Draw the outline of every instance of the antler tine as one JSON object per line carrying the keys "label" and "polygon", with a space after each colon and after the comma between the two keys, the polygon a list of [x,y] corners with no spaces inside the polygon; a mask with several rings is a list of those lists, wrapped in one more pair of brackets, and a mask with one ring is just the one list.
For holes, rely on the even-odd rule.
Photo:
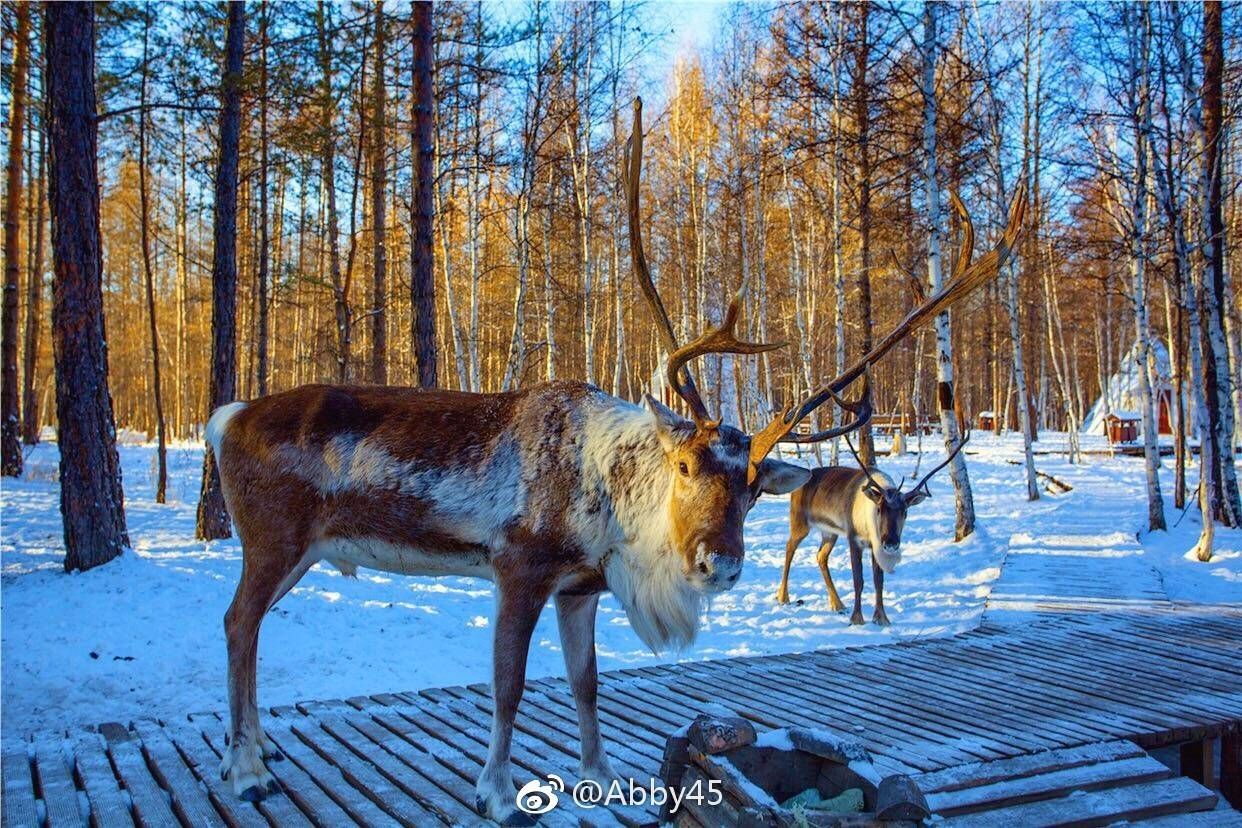
{"label": "antler tine", "polygon": [[927,474],[912,488],[911,493],[925,487],[929,479],[942,469],[949,465],[970,439],[971,434],[968,430],[963,437],[953,449],[944,461],[934,468]]}
{"label": "antler tine", "polygon": [[[683,370],[685,365],[695,358],[713,353],[756,354],[771,351],[783,347],[785,343],[764,343],[743,341],[736,338],[735,330],[740,311],[742,294],[740,290],[730,302],[721,325],[703,333],[699,337],[670,354],[667,369],[667,377],[670,384],[678,393],[682,393],[678,376],[689,373]],[[718,428],[719,421],[706,420],[698,422],[703,428]]]}
{"label": "antler tine", "polygon": [[654,284],[643,250],[639,204],[639,185],[641,176],[642,134],[642,100],[636,96],[633,103],[633,130],[624,150],[623,181],[626,196],[632,264],[641,289],[655,317],[657,330],[668,353],[667,382],[687,404],[697,425],[702,429],[715,429],[720,422],[711,418],[686,365],[695,358],[711,353],[757,354],[783,347],[785,343],[756,343],[738,340],[734,331],[740,314],[741,290],[731,301],[720,326],[707,331],[686,345],[678,347],[671,320]]}
{"label": "antler tine", "polygon": [[[973,246],[974,230],[964,206],[954,193],[952,202],[963,218],[963,235],[962,252],[949,282],[911,311],[900,324],[874,347],[840,374],[802,401],[789,406],[752,439],[751,463],[753,468],[763,457],[756,453],[766,447],[768,451],[780,441],[807,441],[811,438],[792,438],[787,436],[797,423],[844,389],[915,330],[951,307],[986,282],[996,277],[1011,253],[1023,229],[1023,222],[1027,205],[1025,183],[1018,186],[1012,201],[1005,231],[995,247],[981,259],[972,263],[966,257]],[[821,432],[824,436],[838,436],[830,431]]]}
{"label": "antler tine", "polygon": [[852,402],[847,401],[834,391],[829,391],[830,398],[844,411],[854,415],[854,419],[844,424],[807,435],[801,435],[790,433],[781,438],[779,442],[794,443],[814,443],[838,437],[857,430],[870,422],[873,414],[869,369],[863,373],[864,385],[859,397]]}
{"label": "antler tine", "polygon": [[953,270],[952,278],[957,280],[966,270],[972,261],[975,234],[972,220],[956,190],[950,190],[950,201],[953,209],[958,215],[962,223],[962,237],[959,248],[957,260]]}
{"label": "antler tine", "polygon": [[862,460],[851,440],[847,434],[844,439],[850,451],[871,485],[882,492],[885,487],[875,480],[867,466]]}

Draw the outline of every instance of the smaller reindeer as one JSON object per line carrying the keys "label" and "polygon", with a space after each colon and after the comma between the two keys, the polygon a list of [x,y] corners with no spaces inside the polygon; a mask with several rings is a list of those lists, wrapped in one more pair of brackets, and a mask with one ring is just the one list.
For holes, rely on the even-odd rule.
{"label": "smaller reindeer", "polygon": [[901,539],[908,508],[929,497],[928,480],[952,461],[969,439],[968,433],[943,462],[922,478],[912,490],[903,493],[904,477],[898,485],[877,469],[867,469],[847,437],[847,442],[860,468],[837,466],[814,468],[807,483],[792,493],[790,501],[790,536],[787,542],[784,570],[777,596],[778,603],[788,603],[788,577],[794,554],[801,541],[815,528],[822,532],[817,561],[826,584],[832,609],[838,613],[845,610],[828,569],[829,556],[839,536],[845,535],[849,546],[854,592],[854,607],[850,624],[862,625],[861,597],[863,588],[862,548],[864,544],[870,547],[876,599],[872,622],[882,626],[890,623],[883,605],[883,575],[893,572],[901,557]]}

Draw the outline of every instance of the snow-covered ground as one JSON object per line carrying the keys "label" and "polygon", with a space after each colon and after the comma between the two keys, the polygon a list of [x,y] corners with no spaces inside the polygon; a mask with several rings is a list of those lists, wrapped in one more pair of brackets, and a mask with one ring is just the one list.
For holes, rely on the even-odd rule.
{"label": "snow-covered ground", "polygon": [[[121,448],[132,553],[92,572],[64,575],[54,444],[42,444],[29,455],[25,480],[3,482],[0,494],[3,648],[3,730],[8,735],[44,727],[173,715],[225,707],[222,619],[241,568],[240,548],[235,540],[205,544],[192,538],[202,449],[185,445],[170,449],[169,504],[154,504],[153,448],[130,444]],[[1024,498],[1017,440],[976,433],[969,460],[981,530],[962,544],[952,544],[953,499],[946,473],[932,482],[934,497],[912,511],[904,536],[905,558],[885,587],[892,628],[850,627],[846,616],[831,613],[814,559],[815,536],[807,538],[794,564],[787,607],[774,603],[787,533],[787,498],[763,498],[747,522],[748,562],[739,586],[714,600],[697,643],[684,653],[656,655],[645,651],[611,596],[603,600],[597,632],[600,669],[646,665],[671,660],[799,651],[955,633],[976,626],[1011,540],[1071,529],[1099,506],[1098,497],[1128,494],[1133,508],[1116,515],[1115,533],[1132,540],[1144,514],[1141,459],[1093,455],[1077,467],[1054,455],[1037,457],[1037,467],[1076,486],[1075,492],[1029,504]],[[489,583],[461,578],[410,578],[363,571],[354,580],[320,564],[279,604],[264,624],[260,649],[260,697],[262,705],[483,681],[490,677],[492,597]],[[1218,557],[1206,566],[1185,558],[1198,532],[1198,516],[1192,509],[1172,531],[1142,538],[1142,554],[1161,574],[1173,600],[1242,604],[1242,531],[1218,532]],[[532,677],[562,673],[554,613],[548,610],[536,630],[528,671]],[[847,605],[851,601],[847,554],[842,542],[832,556],[834,577]],[[895,478],[912,473],[916,458],[910,455],[881,463]],[[944,456],[929,438],[924,472]],[[1064,438],[1045,433],[1040,449],[1058,449]],[[872,597],[869,570],[864,612],[870,618]],[[1169,503],[1170,523],[1180,517]]]}

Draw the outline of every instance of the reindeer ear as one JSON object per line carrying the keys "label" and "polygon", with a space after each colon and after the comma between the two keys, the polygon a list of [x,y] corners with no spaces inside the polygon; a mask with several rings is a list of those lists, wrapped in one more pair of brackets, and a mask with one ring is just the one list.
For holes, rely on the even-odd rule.
{"label": "reindeer ear", "polygon": [[695,427],[693,422],[682,417],[674,411],[661,403],[649,394],[644,394],[644,406],[653,416],[658,437],[665,451],[671,451],[694,434]]}
{"label": "reindeer ear", "polygon": [[916,505],[931,497],[930,491],[925,486],[922,486],[904,495],[907,507]]}
{"label": "reindeer ear", "polygon": [[863,485],[862,492],[875,503],[879,503],[884,498],[884,492],[868,481]]}
{"label": "reindeer ear", "polygon": [[773,494],[785,494],[803,486],[810,479],[810,471],[806,468],[774,459],[768,458],[759,463],[757,471],[757,481],[759,489],[764,493]]}

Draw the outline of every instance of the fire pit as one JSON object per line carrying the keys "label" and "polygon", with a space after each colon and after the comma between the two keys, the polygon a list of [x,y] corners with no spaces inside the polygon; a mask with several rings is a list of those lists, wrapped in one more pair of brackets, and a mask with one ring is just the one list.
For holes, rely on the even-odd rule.
{"label": "fire pit", "polygon": [[682,793],[680,800],[672,794],[662,807],[661,822],[689,828],[725,826],[779,828],[876,825],[895,826],[920,824],[929,814],[926,800],[910,778],[901,774],[881,778],[864,746],[823,729],[788,728],[758,734],[747,720],[733,716],[701,715],[686,728],[668,738],[661,774],[670,791]]}

